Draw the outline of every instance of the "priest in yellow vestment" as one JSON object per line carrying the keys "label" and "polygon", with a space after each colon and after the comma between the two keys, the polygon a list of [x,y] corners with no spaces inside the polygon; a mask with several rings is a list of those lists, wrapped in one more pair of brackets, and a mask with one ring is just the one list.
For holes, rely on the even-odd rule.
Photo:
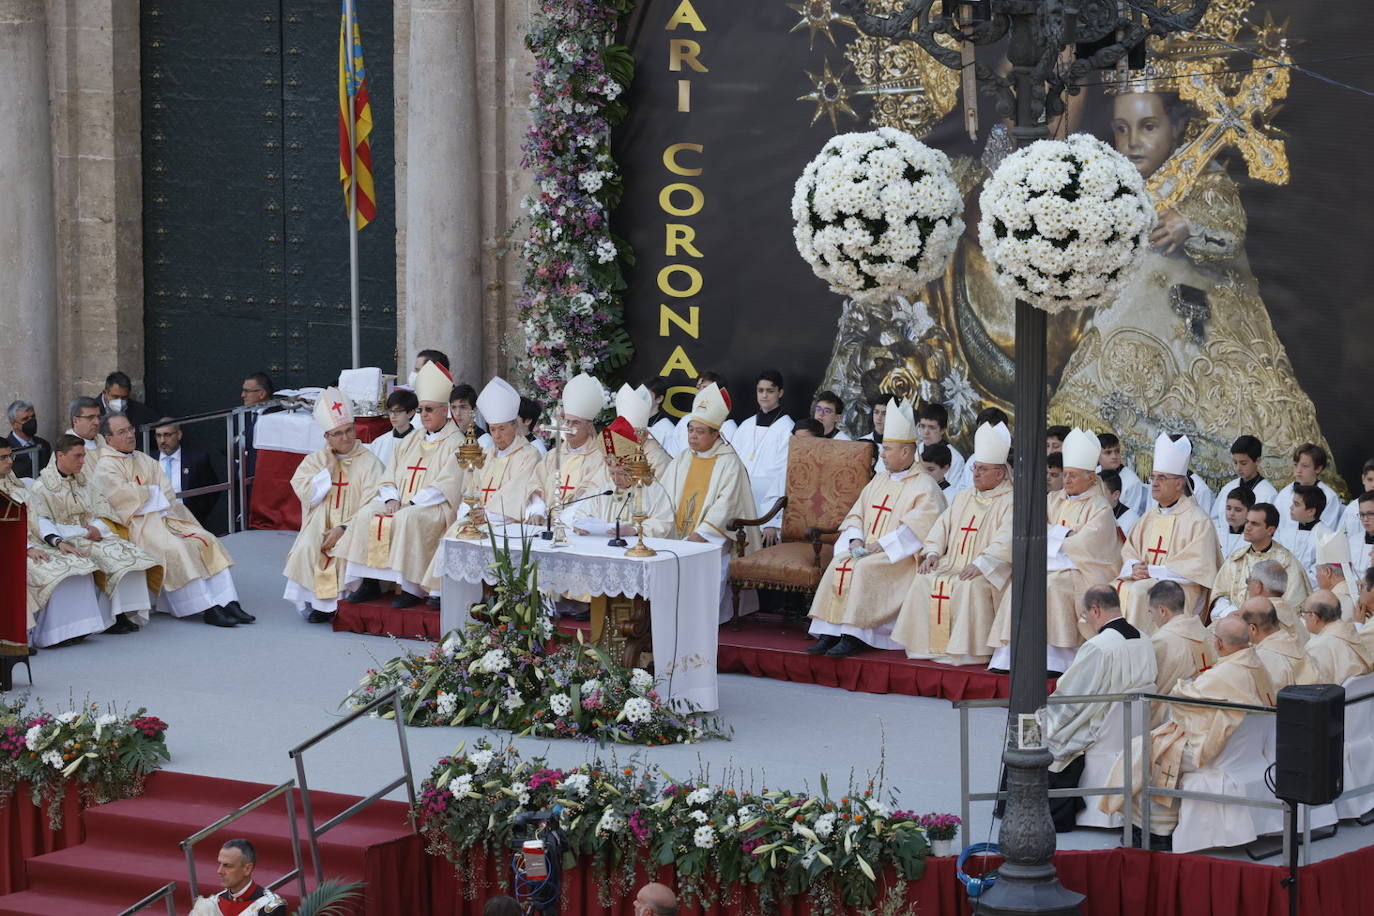
{"label": "priest in yellow vestment", "polygon": [[1341,684],[1349,678],[1369,673],[1374,667],[1374,647],[1364,640],[1352,621],[1342,619],[1339,601],[1330,591],[1318,590],[1308,597],[1301,612],[1303,621],[1312,634],[1305,647],[1314,675],[1314,683],[1329,684]]}
{"label": "priest in yellow vestment", "polygon": [[[1116,518],[1096,474],[1101,448],[1097,434],[1076,428],[1067,433],[1062,444],[1063,490],[1047,493],[1047,622],[1046,665],[1049,672],[1066,672],[1082,642],[1095,634],[1078,617],[1082,597],[1089,586],[1110,584],[1120,565],[1120,542],[1116,535]],[[1008,671],[1011,663],[1011,601],[1009,589],[1003,593],[989,642],[995,649],[989,670]]]}
{"label": "priest in yellow vestment", "polygon": [[808,652],[840,658],[868,649],[899,649],[903,647],[889,636],[916,571],[916,556],[923,550],[928,533],[946,507],[942,490],[916,459],[917,428],[910,403],[890,400],[886,406],[886,426],[881,452],[882,469],[865,487],[841,524],[836,553],[819,583],[810,611],[810,632],[819,638]]}
{"label": "priest in yellow vestment", "polygon": [[[672,504],[674,521],[671,537],[721,545],[721,623],[731,617],[731,603],[727,580],[734,535],[727,527],[737,518],[755,518],[756,504],[745,466],[732,447],[721,435],[721,429],[728,419],[730,405],[719,385],[713,382],[696,391],[691,412],[680,421],[686,429],[687,447],[676,456],[668,467],[661,483]],[[756,527],[746,527],[745,532],[745,552],[749,553],[760,548],[760,533]],[[754,592],[743,594],[741,600],[757,601]],[[740,613],[750,612],[753,608],[744,606]]]}
{"label": "priest in yellow vestment", "polygon": [[1316,683],[1316,676],[1305,650],[1292,635],[1283,629],[1271,600],[1263,597],[1253,597],[1244,602],[1240,614],[1250,631],[1251,643],[1269,675],[1275,691],[1294,684],[1303,685]]}
{"label": "priest in yellow vestment", "polygon": [[451,376],[438,362],[426,362],[417,373],[416,394],[420,404],[421,430],[403,439],[394,452],[379,483],[376,497],[362,508],[335,549],[336,556],[347,559],[346,581],[364,580],[361,586],[345,600],[360,602],[380,597],[379,580],[397,583],[402,589],[391,605],[399,609],[416,606],[431,594],[425,584],[426,568],[442,536],[455,517],[462,493],[464,473],[456,460],[456,450],[463,440],[462,432],[449,419],[449,395],[453,388]]}
{"label": "priest in yellow vestment", "polygon": [[1151,495],[1155,503],[1133,529],[1122,549],[1122,566],[1116,581],[1127,620],[1147,634],[1155,629],[1148,612],[1148,594],[1155,581],[1171,580],[1183,586],[1187,599],[1187,612],[1200,613],[1206,605],[1206,599],[1221,563],[1217,534],[1209,516],[1185,491],[1191,452],[1191,442],[1181,435],[1176,441],[1162,432],[1155,441],[1153,472],[1150,479]]}
{"label": "priest in yellow vestment", "polygon": [[[1202,624],[1197,615],[1185,609],[1186,595],[1178,583],[1165,580],[1156,583],[1149,592],[1149,612],[1156,629],[1150,637],[1154,647],[1157,665],[1156,693],[1169,694],[1179,683],[1190,680],[1216,663],[1215,638]],[[1155,705],[1156,724],[1163,719],[1164,706]]]}
{"label": "priest in yellow vestment", "polygon": [[920,563],[897,619],[892,636],[912,658],[936,658],[945,664],[964,665],[987,664],[992,651],[989,643],[995,611],[1011,579],[1012,489],[1008,459],[1012,439],[1004,423],[978,427],[972,461],[973,486],[960,491],[926,537]]}
{"label": "priest in yellow vestment", "polygon": [[1256,593],[1250,584],[1255,566],[1267,559],[1278,564],[1286,571],[1286,584],[1282,594],[1289,607],[1299,607],[1311,591],[1303,565],[1285,546],[1273,539],[1279,523],[1277,508],[1267,503],[1255,503],[1246,513],[1242,536],[1245,543],[1224,561],[1213,582],[1211,593],[1211,619],[1216,620],[1235,612],[1246,599]]}
{"label": "priest in yellow vestment", "polygon": [[230,568],[234,563],[215,536],[203,528],[187,508],[176,499],[176,493],[158,461],[137,450],[132,423],[122,415],[107,415],[101,422],[107,441],[94,479],[113,512],[113,520],[127,528],[129,539],[163,567],[163,588],[158,599],[158,608],[180,618],[202,612],[205,623],[228,628],[255,620],[241,608]]}
{"label": "priest in yellow vestment", "polygon": [[323,431],[326,447],[307,456],[298,467],[290,482],[301,503],[302,527],[288,555],[284,571],[287,581],[284,597],[311,623],[329,622],[336,611],[338,599],[345,586],[345,562],[336,550],[358,510],[374,500],[385,469],[372,451],[357,441],[352,401],[338,389],[326,387],[315,404],[314,418]]}

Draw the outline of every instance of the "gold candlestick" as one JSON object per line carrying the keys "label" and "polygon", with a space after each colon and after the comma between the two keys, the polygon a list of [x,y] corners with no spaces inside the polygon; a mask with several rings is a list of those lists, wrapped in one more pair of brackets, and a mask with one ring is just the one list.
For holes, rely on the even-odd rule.
{"label": "gold candlestick", "polygon": [[473,522],[473,515],[481,499],[477,496],[476,479],[473,475],[484,466],[485,457],[481,446],[477,443],[475,426],[470,424],[467,431],[466,440],[457,450],[457,461],[466,470],[465,492],[463,499],[469,510],[465,523],[456,536],[461,539],[472,540],[480,540],[486,537],[485,533]]}
{"label": "gold candlestick", "polygon": [[638,440],[634,454],[625,459],[623,466],[627,476],[635,483],[635,511],[631,514],[636,527],[637,543],[626,549],[625,556],[640,558],[656,556],[658,552],[644,543],[643,526],[648,517],[644,504],[643,488],[654,481],[653,469],[644,454],[642,442],[646,432],[641,430],[637,432]]}

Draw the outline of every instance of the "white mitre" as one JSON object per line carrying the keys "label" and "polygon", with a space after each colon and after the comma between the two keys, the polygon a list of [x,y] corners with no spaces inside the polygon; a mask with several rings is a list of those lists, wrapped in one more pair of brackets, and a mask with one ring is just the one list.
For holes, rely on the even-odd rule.
{"label": "white mitre", "polygon": [[976,430],[974,441],[975,448],[970,460],[989,465],[1005,465],[1011,448],[1011,435],[1005,424],[999,422],[995,425],[983,424]]}
{"label": "white mitre", "polygon": [[500,377],[493,377],[482,390],[478,397],[476,406],[487,423],[503,423],[512,422],[517,418],[520,404],[520,395],[510,384]]}
{"label": "white mitre", "polygon": [[1349,594],[1353,599],[1359,595],[1359,586],[1351,563],[1349,542],[1344,534],[1338,531],[1325,536],[1318,541],[1316,551],[1316,565],[1338,565],[1346,582]]}
{"label": "white mitre", "polygon": [[562,403],[564,415],[588,421],[595,421],[605,406],[605,395],[601,383],[587,373],[580,373],[567,382],[563,390]]}
{"label": "white mitre", "polygon": [[1098,466],[1101,450],[1101,446],[1097,436],[1090,431],[1074,427],[1063,440],[1062,451],[1063,467],[1094,472]]}
{"label": "white mitre", "polygon": [[418,371],[415,384],[415,393],[419,401],[433,403],[448,404],[453,385],[451,374],[439,364],[430,360]]}
{"label": "white mitre", "polygon": [[314,419],[324,432],[329,432],[340,426],[354,423],[354,410],[352,402],[349,397],[336,387],[328,387],[323,390],[316,401],[314,409]]}
{"label": "white mitre", "polygon": [[1174,442],[1166,433],[1160,433],[1155,441],[1153,463],[1153,472],[1187,477],[1192,450],[1190,441],[1185,435]]}
{"label": "white mitre", "polygon": [[691,411],[686,418],[688,421],[695,420],[713,429],[719,430],[729,415],[730,407],[727,397],[719,386],[713,382],[696,392]]}
{"label": "white mitre", "polygon": [[653,404],[642,395],[641,391],[648,392],[642,386],[638,389],[633,389],[627,384],[622,384],[615,397],[615,409],[618,416],[623,418],[636,430],[647,427]]}
{"label": "white mitre", "polygon": [[911,404],[904,398],[900,403],[895,399],[890,399],[887,405],[884,424],[883,441],[899,444],[914,443],[918,440],[918,433]]}

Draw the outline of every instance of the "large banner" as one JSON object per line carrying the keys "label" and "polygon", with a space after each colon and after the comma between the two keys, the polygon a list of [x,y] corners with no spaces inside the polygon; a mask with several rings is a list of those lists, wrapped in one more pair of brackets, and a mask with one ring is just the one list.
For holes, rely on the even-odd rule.
{"label": "large banner", "polygon": [[[865,399],[885,390],[947,405],[955,441],[970,441],[972,417],[987,403],[1010,408],[1013,365],[1012,303],[995,289],[976,241],[977,195],[1003,150],[996,112],[984,96],[971,137],[958,78],[913,44],[863,37],[829,0],[643,0],[627,25],[638,70],[616,146],[627,189],[614,221],[638,254],[625,305],[637,353],[630,377],[665,376],[674,387],[670,408],[686,410],[696,375],[711,369],[728,377],[738,418],[752,412],[755,372],[768,366],[785,374],[788,412],[803,416],[816,390],[833,389],[847,401],[846,426],[855,435],[868,431]],[[1189,59],[1202,78],[1131,84],[1132,92],[1094,76],[1058,131],[1083,130],[1116,144],[1148,178],[1187,173],[1182,188],[1159,211],[1181,230],[1176,248],[1152,252],[1135,281],[1112,308],[1051,320],[1051,420],[1116,431],[1143,469],[1158,431],[1185,432],[1195,441],[1195,470],[1214,481],[1230,477],[1229,445],[1239,433],[1257,434],[1266,444],[1265,474],[1286,482],[1291,449],[1308,440],[1328,446],[1342,475],[1357,490],[1361,463],[1374,452],[1367,429],[1374,259],[1368,253],[1374,209],[1365,165],[1374,135],[1374,98],[1279,66],[1286,53],[1320,75],[1358,85],[1368,83],[1361,0],[1321,3],[1215,0],[1201,30],[1214,41],[1180,42],[1161,51],[1174,61]],[[950,155],[967,202],[967,232],[947,273],[912,301],[856,306],[829,290],[797,255],[789,206],[795,180],[830,135],[880,126],[901,128]],[[899,0],[869,0],[873,10],[897,10]]]}

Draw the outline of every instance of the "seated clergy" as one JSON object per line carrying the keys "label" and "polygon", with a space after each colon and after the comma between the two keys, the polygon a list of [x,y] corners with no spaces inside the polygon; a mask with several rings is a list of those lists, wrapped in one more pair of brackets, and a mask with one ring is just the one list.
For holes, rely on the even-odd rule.
{"label": "seated clergy", "polygon": [[1341,609],[1338,599],[1330,591],[1320,590],[1311,594],[1304,603],[1301,616],[1312,636],[1307,642],[1305,649],[1313,669],[1314,683],[1341,684],[1348,678],[1368,673],[1374,666],[1374,654],[1368,644],[1364,642],[1352,621],[1341,619]]}
{"label": "seated clergy", "polygon": [[378,460],[385,469],[396,449],[406,438],[416,431],[415,418],[418,411],[418,399],[412,390],[397,388],[387,398],[386,407],[391,429],[386,433],[378,437],[366,446]]}
{"label": "seated clergy", "polygon": [[[540,465],[526,472],[523,486],[528,504],[522,513],[512,513],[503,506],[514,495],[509,486],[498,483],[504,490],[483,503],[490,513],[527,519],[531,524],[544,524],[551,506],[561,506],[602,492],[611,487],[601,440],[595,422],[605,405],[605,394],[601,383],[583,372],[567,381],[562,396],[562,430]],[[514,471],[519,462],[507,457],[499,460],[508,462]],[[504,479],[517,480],[514,475],[507,473]],[[510,453],[517,456],[521,450]]]}
{"label": "seated clergy", "polygon": [[[628,428],[636,433],[629,445],[640,445],[657,481],[661,479],[672,459],[653,433],[650,413],[652,409],[652,395],[644,385],[632,390],[627,384],[622,384],[615,397],[615,408],[618,419],[623,419]],[[609,458],[613,453],[608,448],[605,452]],[[625,457],[634,452],[631,446],[631,451],[626,453]]]}
{"label": "seated clergy", "polygon": [[[720,618],[722,622],[730,616],[728,572],[731,555],[731,535],[727,526],[736,519],[755,517],[756,505],[747,471],[735,451],[721,434],[730,408],[726,393],[712,382],[697,392],[691,411],[681,421],[687,432],[687,448],[675,457],[665,473],[662,485],[673,505],[674,519],[671,537],[692,541],[722,544],[721,571],[722,597]],[[745,527],[747,553],[760,548],[760,537],[757,527]]]}
{"label": "seated clergy", "polygon": [[[784,391],[782,374],[774,369],[764,369],[759,374],[756,383],[757,412],[740,423],[731,441],[748,472],[756,502],[756,517],[763,518],[786,492],[788,446],[795,421],[784,413],[781,401]],[[764,547],[776,544],[780,537],[781,519],[776,516],[762,533]]]}
{"label": "seated clergy", "polygon": [[[1081,621],[1094,634],[1079,649],[1071,665],[1057,681],[1055,695],[1067,697],[1141,692],[1153,689],[1156,677],[1156,654],[1149,640],[1122,618],[1119,597],[1110,586],[1100,585],[1089,587],[1081,598]],[[1096,743],[1109,715],[1115,714],[1111,703],[1053,704],[1046,707],[1045,740],[1054,761],[1050,764],[1049,783],[1051,788],[1077,787],[1085,765],[1083,754]],[[1052,817],[1057,831],[1073,830],[1075,814],[1086,806],[1081,798],[1066,797],[1050,799]]]}
{"label": "seated clergy", "polygon": [[66,433],[80,438],[85,449],[86,461],[81,474],[83,483],[94,478],[105,442],[105,438],[101,433],[101,402],[93,398],[79,397],[70,402],[69,411],[70,425]]}
{"label": "seated clergy", "polygon": [[1316,545],[1334,532],[1319,520],[1325,507],[1326,494],[1319,487],[1296,484],[1292,488],[1289,512],[1289,524],[1285,530],[1284,536],[1275,535],[1292,553],[1300,564],[1310,583],[1315,584]]}
{"label": "seated clergy", "polygon": [[916,431],[910,403],[893,401],[887,405],[882,456],[884,469],[867,484],[841,524],[834,557],[820,580],[810,611],[810,632],[819,638],[809,652],[842,658],[868,648],[897,649],[902,647],[888,635],[908,591],[916,566],[915,557],[923,550],[928,533],[946,506],[940,488],[916,461]]}
{"label": "seated clergy", "polygon": [[292,487],[301,502],[302,526],[288,555],[284,572],[287,580],[284,598],[294,603],[298,611],[312,623],[330,622],[345,584],[345,561],[336,551],[356,513],[375,499],[385,468],[372,452],[357,440],[352,403],[340,390],[330,387],[321,392],[314,409],[314,418],[322,430],[326,446],[303,459],[292,478]]}
{"label": "seated clergy", "polygon": [[[655,471],[655,481],[645,485],[638,496],[624,464],[640,450],[641,436],[652,443],[652,435],[642,424],[648,417],[648,403],[626,386],[622,386],[622,393],[629,392],[631,413],[622,413],[602,433],[608,473],[614,493],[577,504],[569,512],[565,519],[579,535],[611,535],[618,531],[621,538],[635,537],[638,531],[632,517],[636,508],[636,499],[640,499],[645,516],[643,535],[647,537],[666,538],[671,534],[674,521],[672,508],[668,501],[664,488],[657,483],[659,475]],[[622,406],[622,399],[618,395],[617,404]]]}
{"label": "seated clergy", "polygon": [[1271,601],[1263,597],[1253,597],[1243,602],[1240,613],[1250,630],[1250,641],[1270,677],[1275,691],[1294,684],[1310,684],[1315,682],[1315,673],[1304,649],[1291,634],[1283,629]]}
{"label": "seated clergy", "polygon": [[[1216,663],[1214,636],[1202,624],[1197,615],[1185,610],[1186,597],[1183,589],[1178,583],[1165,580],[1156,583],[1149,591],[1149,613],[1156,628],[1151,637],[1156,657],[1157,675],[1155,683],[1157,693],[1170,693],[1179,682],[1189,680]],[[1162,707],[1155,708],[1162,713]]]}
{"label": "seated clergy", "polygon": [[[1075,428],[1064,433],[1059,451],[1047,457],[1062,460],[1062,490],[1047,494],[1047,671],[1065,672],[1078,646],[1093,633],[1080,627],[1079,610],[1081,597],[1089,586],[1110,582],[1120,565],[1121,553],[1113,513],[1097,482],[1100,443],[1094,433]],[[1009,589],[1003,592],[989,642],[995,649],[989,668],[1009,671],[1011,659],[1012,603]]]}
{"label": "seated clergy", "polygon": [[[1169,704],[1169,719],[1152,730],[1151,785],[1162,788],[1178,789],[1182,775],[1206,767],[1216,758],[1244,717],[1244,710],[1176,704]],[[1261,660],[1249,643],[1249,629],[1239,615],[1223,619],[1216,626],[1217,664],[1198,675],[1195,680],[1178,684],[1171,694],[1182,698],[1212,700],[1255,706],[1273,706],[1277,693]],[[1151,843],[1172,835],[1178,824],[1178,799],[1152,795],[1150,817]],[[1124,805],[1121,796],[1104,796],[1100,804],[1104,811],[1115,812]],[[1140,768],[1141,745],[1136,738],[1132,759],[1135,767]],[[1106,784],[1121,784],[1120,762]]]}
{"label": "seated clergy", "polygon": [[1252,503],[1276,503],[1278,492],[1275,487],[1260,474],[1259,467],[1263,446],[1259,439],[1251,435],[1242,435],[1233,442],[1230,449],[1234,469],[1238,476],[1222,486],[1216,495],[1211,512],[1219,531],[1228,525],[1226,500],[1230,494],[1239,491],[1248,491],[1253,498]]}
{"label": "seated clergy", "polygon": [[448,396],[452,388],[451,379],[439,361],[430,358],[418,368],[414,387],[419,404],[421,428],[398,444],[379,482],[375,498],[358,512],[334,552],[341,562],[346,559],[345,582],[364,581],[346,600],[357,602],[373,600],[381,596],[378,580],[398,583],[402,590],[392,603],[395,608],[413,607],[429,595],[424,583],[426,568],[444,532],[453,521],[462,493],[464,475],[456,460],[456,450],[463,441],[462,432],[450,421]]}
{"label": "seated clergy", "polygon": [[1348,547],[1346,539],[1340,533],[1331,533],[1317,544],[1315,574],[1317,588],[1330,591],[1337,597],[1342,609],[1342,619],[1350,620],[1355,618],[1355,603],[1359,594],[1358,582],[1353,568],[1348,560]]}
{"label": "seated clergy", "polygon": [[1277,509],[1266,503],[1257,503],[1247,512],[1243,532],[1245,544],[1225,560],[1213,581],[1211,595],[1211,618],[1215,620],[1233,613],[1246,598],[1260,593],[1251,582],[1255,567],[1262,562],[1271,561],[1284,569],[1286,586],[1281,591],[1289,609],[1300,605],[1310,591],[1304,570],[1292,553],[1274,539],[1277,522]]}
{"label": "seated clergy", "polygon": [[[1260,597],[1268,599],[1278,617],[1281,628],[1295,639],[1299,646],[1304,646],[1309,638],[1309,630],[1303,625],[1299,613],[1300,603],[1297,607],[1285,598],[1289,576],[1284,567],[1274,560],[1265,560],[1256,564],[1252,569],[1242,597],[1247,601],[1251,598]],[[1214,614],[1214,621],[1219,618]]]}
{"label": "seated clergy", "polygon": [[44,543],[66,555],[78,555],[92,561],[99,574],[98,583],[109,606],[110,632],[119,634],[133,632],[147,622],[152,605],[150,585],[154,592],[163,582],[158,560],[118,533],[107,520],[115,515],[97,485],[83,473],[86,459],[84,441],[70,433],[57,438],[52,462],[41,473],[30,494],[29,512]]}
{"label": "seated clergy", "polygon": [[975,449],[971,459],[973,486],[956,494],[948,509],[937,520],[923,546],[917,573],[905,598],[891,636],[914,658],[937,658],[954,665],[986,664],[991,653],[989,642],[994,614],[1011,577],[1012,485],[1007,461],[1012,438],[1004,425],[979,427],[975,436]]}
{"label": "seated clergy", "polygon": [[1115,521],[1119,539],[1123,544],[1139,520],[1139,514],[1122,500],[1122,483],[1120,474],[1113,470],[1102,470],[1099,475],[1106,493]]}
{"label": "seated clergy", "polygon": [[[1224,498],[1218,498],[1218,504],[1224,503],[1223,518],[1216,526],[1222,558],[1230,558],[1249,543],[1245,540],[1245,525],[1248,513],[1256,504],[1255,493],[1247,487],[1236,487],[1229,491]],[[1214,590],[1213,598],[1217,597]]]}
{"label": "seated clergy", "polygon": [[1135,527],[1122,548],[1122,565],[1117,582],[1127,620],[1147,634],[1153,632],[1154,626],[1148,615],[1148,592],[1156,581],[1171,580],[1183,585],[1188,602],[1186,611],[1198,612],[1203,608],[1207,591],[1215,579],[1220,561],[1216,532],[1210,518],[1185,491],[1187,469],[1191,453],[1191,442],[1184,436],[1175,441],[1161,432],[1155,443],[1151,494],[1156,503]]}
{"label": "seated clergy", "polygon": [[[684,414],[676,423],[671,437],[661,440],[669,454],[675,458],[688,449],[687,437],[688,429],[688,417]],[[732,404],[726,381],[722,374],[708,370],[700,373],[695,384],[698,393],[711,384],[716,384],[723,397],[728,411]],[[733,443],[737,423],[728,417],[728,412],[727,417],[722,421],[718,433],[728,443]]]}
{"label": "seated clergy", "polygon": [[[57,539],[55,548],[41,538],[36,516],[29,505],[27,516],[26,608],[28,644],[42,648],[102,631],[110,625],[112,615],[101,606],[93,577],[98,569],[90,559],[79,554],[74,546]],[[14,504],[28,505],[32,495],[13,472],[13,448],[9,441],[0,439],[0,494]],[[0,516],[4,515],[6,503],[0,498]]]}
{"label": "seated clergy", "polygon": [[205,622],[226,628],[255,620],[241,608],[230,568],[234,563],[216,537],[199,525],[186,507],[176,502],[173,488],[155,459],[135,449],[134,429],[126,417],[114,415],[102,419],[102,430],[107,439],[95,480],[112,510],[113,520],[128,529],[128,538],[163,567],[162,589],[157,608],[181,617],[203,612]]}

